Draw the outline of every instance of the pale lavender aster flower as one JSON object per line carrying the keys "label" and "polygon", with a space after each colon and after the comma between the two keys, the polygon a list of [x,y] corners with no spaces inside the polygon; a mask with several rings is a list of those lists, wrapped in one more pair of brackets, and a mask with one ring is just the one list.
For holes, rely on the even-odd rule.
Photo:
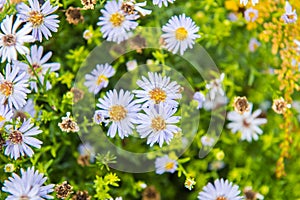
{"label": "pale lavender aster flower", "polygon": [[36,148],[41,148],[41,146],[42,142],[39,140],[33,137],[34,136],[39,134],[43,132],[36,125],[34,128],[34,124],[30,122],[30,119],[26,120],[22,122],[18,120],[17,119],[16,125],[9,125],[5,126],[5,128],[9,133],[8,139],[5,144],[6,148],[4,153],[12,158],[17,159],[21,156],[25,156],[26,155],[30,157],[34,154],[33,150],[29,147],[32,146]]}
{"label": "pale lavender aster flower", "polygon": [[[52,72],[56,71],[60,69],[60,63],[55,63],[57,62],[51,63],[47,63],[51,57],[52,56],[52,52],[48,52],[47,54],[43,56],[43,48],[42,46],[33,45],[31,48],[30,54],[26,55],[27,60],[31,66],[31,67],[26,64],[20,64],[19,66],[21,70],[25,71],[30,79],[30,82],[29,82],[31,89],[37,92],[38,90],[37,78],[33,70],[31,69],[33,68],[38,76],[41,83],[44,84],[44,79],[47,72]],[[49,81],[47,79],[46,84],[46,88],[48,91],[52,87]]]}
{"label": "pale lavender aster flower", "polygon": [[297,21],[297,14],[295,8],[293,11],[292,8],[291,4],[287,1],[286,0],[285,8],[285,12],[282,16],[282,20],[283,19],[285,23],[289,24],[290,23],[295,23],[293,22]]}
{"label": "pale lavender aster flower", "polygon": [[201,109],[202,108],[205,101],[205,97],[203,93],[201,92],[195,92],[193,96],[193,98],[196,102],[197,101],[198,104],[197,109]]}
{"label": "pale lavender aster flower", "polygon": [[195,23],[190,17],[186,17],[185,14],[183,14],[179,16],[174,16],[169,20],[167,24],[162,27],[162,31],[164,32],[161,37],[162,37],[165,43],[165,47],[170,51],[175,54],[175,53],[180,52],[180,55],[183,55],[185,51],[189,48],[192,49],[196,39],[201,37],[200,36],[200,35],[196,33],[199,31],[199,27],[197,27]]}
{"label": "pale lavender aster flower", "polygon": [[59,20],[57,19],[59,15],[53,14],[51,13],[55,12],[58,8],[58,6],[53,7],[50,3],[50,0],[47,0],[41,7],[38,0],[28,0],[29,4],[29,6],[24,3],[21,3],[17,5],[18,16],[24,21],[29,23],[32,27],[33,28],[32,32],[32,36],[37,40],[41,42],[43,37],[44,36],[47,40],[52,36],[51,32],[57,32],[59,25],[58,26]]}
{"label": "pale lavender aster flower", "polygon": [[32,29],[29,24],[22,27],[22,28],[17,31],[17,30],[22,23],[22,21],[18,18],[17,18],[14,23],[13,16],[6,16],[6,18],[1,22],[0,43],[0,56],[2,57],[1,61],[2,63],[6,61],[10,62],[13,60],[17,60],[17,53],[24,55],[29,53],[29,49],[25,46],[24,47],[24,43],[34,42],[34,38],[30,35],[29,34],[32,30]]}
{"label": "pale lavender aster flower", "polygon": [[162,103],[158,105],[150,105],[149,107],[145,107],[144,110],[145,114],[143,113],[139,113],[137,123],[137,131],[140,135],[141,138],[147,138],[147,143],[152,147],[155,143],[159,143],[160,148],[165,141],[168,145],[175,135],[173,134],[180,132],[181,130],[176,124],[180,121],[181,117],[179,116],[174,116],[177,110],[177,108],[169,106],[170,105]]}
{"label": "pale lavender aster flower", "polygon": [[138,25],[138,24],[135,20],[139,18],[140,17],[136,13],[132,14],[128,14],[124,12],[121,8],[122,6],[122,2],[121,0],[117,1],[116,0],[112,0],[107,2],[101,12],[103,16],[99,17],[99,22],[96,24],[101,27],[100,29],[103,34],[103,38],[104,38],[108,41],[110,41],[119,43],[129,38],[131,34],[131,31],[135,29]]}
{"label": "pale lavender aster flower", "polygon": [[256,20],[258,17],[258,10],[255,9],[251,7],[252,8],[249,8],[244,12],[245,18],[247,21],[252,22],[256,21]]}
{"label": "pale lavender aster flower", "polygon": [[137,114],[140,109],[140,105],[135,103],[137,102],[133,98],[135,96],[128,91],[120,90],[119,93],[115,89],[107,92],[105,97],[99,99],[97,106],[101,110],[98,110],[106,120],[104,120],[106,126],[110,125],[107,135],[113,138],[115,137],[117,132],[121,139],[130,135],[133,134],[134,125],[137,120]]}
{"label": "pale lavender aster flower", "polygon": [[156,173],[158,174],[162,174],[166,172],[173,173],[177,170],[178,164],[179,163],[175,160],[171,159],[168,155],[163,155],[165,156],[156,158],[155,163]]}
{"label": "pale lavender aster flower", "polygon": [[256,38],[251,38],[250,43],[249,41],[249,46],[248,47],[250,52],[255,52],[256,50],[261,44]]}
{"label": "pale lavender aster flower", "polygon": [[5,77],[0,72],[0,103],[3,104],[7,103],[7,104],[10,109],[14,108],[18,109],[25,105],[27,97],[27,93],[30,93],[30,90],[27,89],[28,84],[28,80],[26,77],[26,73],[24,72],[19,73],[20,71],[18,67],[14,65],[13,70],[10,64],[7,64],[6,67],[5,74],[6,72]]}
{"label": "pale lavender aster flower", "polygon": [[241,192],[240,191],[238,186],[236,185],[235,185],[227,180],[221,179],[217,179],[214,181],[214,185],[210,183],[209,183],[204,187],[202,192],[199,193],[198,198],[200,200],[216,200],[220,199],[233,200],[241,200],[244,198],[241,196],[239,196]]}
{"label": "pale lavender aster flower", "polygon": [[21,169],[21,177],[15,173],[13,173],[11,177],[7,180],[5,180],[2,189],[5,193],[6,192],[11,194],[5,199],[7,200],[28,199],[32,200],[53,199],[53,196],[52,196],[48,194],[54,191],[53,189],[54,185],[55,184],[44,185],[47,179],[48,178],[43,176],[45,175],[36,170],[32,167],[27,169],[27,172],[23,169]]}
{"label": "pale lavender aster flower", "polygon": [[109,82],[109,78],[115,75],[115,70],[112,66],[107,63],[105,64],[97,64],[95,69],[93,69],[91,73],[86,75],[85,76],[86,81],[84,83],[85,86],[88,87],[89,92],[96,94],[100,92],[100,90],[107,87]]}

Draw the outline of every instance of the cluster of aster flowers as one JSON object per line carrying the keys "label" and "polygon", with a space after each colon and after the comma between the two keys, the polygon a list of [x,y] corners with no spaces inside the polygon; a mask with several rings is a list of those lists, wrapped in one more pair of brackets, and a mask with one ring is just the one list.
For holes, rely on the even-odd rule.
{"label": "cluster of aster flowers", "polygon": [[[180,117],[175,115],[178,109],[179,102],[177,101],[181,99],[180,86],[176,81],[171,81],[169,76],[163,76],[159,73],[155,73],[149,72],[147,77],[142,76],[141,80],[137,80],[137,84],[140,89],[132,91],[125,91],[122,89],[118,91],[116,89],[107,91],[105,96],[99,99],[97,106],[100,109],[95,111],[94,118],[94,122],[98,124],[103,123],[109,127],[107,135],[113,138],[118,134],[121,139],[132,135],[135,127],[141,138],[147,138],[147,144],[152,146],[157,142],[161,148],[165,142],[169,144],[175,133],[182,131],[176,124],[180,122]],[[108,78],[112,76],[115,72],[111,66],[107,64],[103,65],[97,65],[95,69],[89,74],[86,75],[86,80],[85,84],[89,89],[89,91],[95,94],[99,92],[102,88],[107,86],[108,82]]]}
{"label": "cluster of aster flowers", "polygon": [[[132,0],[113,0],[107,2],[104,7],[101,11],[102,15],[99,19],[97,25],[101,27],[101,32],[103,33],[103,37],[108,41],[120,43],[125,40],[126,40],[132,35],[134,30],[138,27],[137,19],[146,15],[150,15],[152,11],[140,8],[146,5],[146,2],[142,3],[136,3]],[[198,34],[199,29],[190,17],[188,17],[184,14],[177,16],[173,16],[162,28],[163,33],[161,36],[165,48],[175,54],[179,52],[182,56],[188,48],[193,48],[196,39],[200,37]],[[162,5],[168,6],[168,3],[173,3],[175,0],[153,0],[153,4],[162,7]]]}
{"label": "cluster of aster flowers", "polygon": [[[16,16],[12,15],[7,15],[1,23],[0,40],[0,50],[1,62],[7,66],[0,73],[0,118],[1,140],[5,141],[1,145],[1,149],[4,148],[4,154],[12,159],[16,160],[22,157],[32,157],[34,153],[33,148],[40,149],[43,142],[36,138],[42,131],[39,127],[34,124],[35,111],[33,100],[27,98],[28,94],[39,92],[43,89],[47,90],[51,88],[50,82],[45,79],[46,75],[51,72],[57,71],[60,67],[60,63],[48,63],[52,55],[52,52],[43,55],[44,46],[39,46],[31,43],[40,42],[45,38],[47,40],[52,36],[51,32],[57,32],[59,24],[58,15],[52,14],[59,8],[51,5],[49,0],[45,2],[41,5],[38,0],[29,0],[28,3],[19,3],[16,7],[17,12]],[[14,173],[10,179],[4,182],[3,191],[10,193],[7,199],[47,199],[52,198],[48,193],[52,192],[53,185],[43,186],[47,178],[32,167],[25,170],[21,168],[21,177]],[[5,0],[0,6],[3,8],[7,3]],[[28,44],[33,44],[29,49]]]}

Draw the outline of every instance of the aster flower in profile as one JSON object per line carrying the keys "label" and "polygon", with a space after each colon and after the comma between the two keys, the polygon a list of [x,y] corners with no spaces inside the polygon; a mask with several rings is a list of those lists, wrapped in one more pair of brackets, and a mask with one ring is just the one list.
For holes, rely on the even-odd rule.
{"label": "aster flower in profile", "polygon": [[151,105],[163,103],[169,104],[177,107],[178,103],[176,100],[178,100],[182,98],[181,92],[180,94],[181,86],[175,81],[170,82],[170,77],[166,76],[162,76],[161,74],[157,73],[148,72],[148,78],[142,76],[142,79],[137,81],[137,85],[143,90],[134,90],[133,93],[135,93],[137,98],[138,98],[137,102],[140,103],[146,102],[146,105],[150,104]]}
{"label": "aster flower in profile", "polygon": [[295,8],[293,11],[291,4],[287,1],[286,0],[285,8],[285,12],[282,16],[281,18],[283,19],[286,24],[293,23],[296,21],[297,21],[297,14]]}
{"label": "aster flower in profile", "polygon": [[239,132],[237,131],[241,132],[241,140],[246,140],[250,143],[252,140],[258,140],[258,135],[260,135],[264,132],[258,127],[261,125],[267,123],[267,119],[263,118],[258,118],[262,111],[259,109],[255,111],[252,114],[252,104],[250,104],[250,106],[249,111],[245,112],[241,114],[235,111],[232,111],[228,113],[227,117],[231,122],[226,126],[234,133]]}
{"label": "aster flower in profile", "polygon": [[256,20],[258,17],[258,10],[255,9],[251,7],[252,8],[248,8],[244,13],[245,18],[248,22],[252,22],[256,21]]}
{"label": "aster flower in profile", "polygon": [[139,133],[141,138],[147,138],[147,145],[153,146],[157,142],[161,148],[165,141],[168,145],[176,133],[181,132],[181,130],[176,124],[180,121],[181,117],[179,116],[174,116],[177,110],[177,108],[171,106],[166,104],[162,104],[156,105],[150,105],[149,107],[145,107],[144,110],[145,114],[143,113],[139,113],[137,123],[138,124],[136,128],[138,133]]}
{"label": "aster flower in profile", "polygon": [[7,2],[7,0],[0,0],[0,12],[2,12],[4,7]]}
{"label": "aster flower in profile", "polygon": [[206,89],[210,90],[208,91],[208,95],[211,100],[215,100],[216,96],[221,95],[219,96],[224,96],[225,94],[225,93],[222,87],[222,83],[225,77],[225,75],[226,74],[222,73],[219,78],[216,78],[212,80],[207,84],[206,85]]}
{"label": "aster flower in profile", "polygon": [[27,169],[27,172],[23,169],[21,169],[21,177],[15,173],[13,173],[11,177],[7,180],[5,180],[2,189],[5,193],[6,192],[11,194],[6,198],[7,200],[24,199],[40,200],[41,199],[53,199],[53,198],[49,193],[53,192],[53,190],[54,184],[44,185],[48,177],[44,177],[44,174],[40,173],[32,167]]}
{"label": "aster flower in profile", "polygon": [[165,47],[174,54],[178,52],[182,55],[188,48],[192,49],[196,39],[200,37],[201,36],[196,33],[199,31],[199,27],[197,27],[190,17],[186,17],[185,14],[183,14],[179,16],[174,16],[169,20],[167,24],[162,27],[162,31],[164,32],[161,37],[162,37],[165,43]]}
{"label": "aster flower in profile", "polygon": [[163,7],[162,6],[163,4],[166,8],[168,5],[168,3],[172,3],[172,4],[176,1],[174,0],[153,0],[153,4],[156,5],[158,5],[159,8]]}
{"label": "aster flower in profile", "polygon": [[179,163],[175,160],[171,159],[168,155],[163,155],[165,156],[156,158],[155,163],[156,173],[158,174],[162,174],[166,172],[173,173],[177,170],[178,164]]}
{"label": "aster flower in profile", "polygon": [[199,194],[198,197],[199,200],[241,200],[244,198],[241,196],[239,196],[241,192],[240,191],[238,186],[237,185],[233,185],[233,183],[223,179],[217,179],[214,181],[214,185],[210,183],[207,184]]}
{"label": "aster flower in profile", "polygon": [[115,74],[115,70],[112,66],[107,63],[105,64],[100,64],[102,65],[97,64],[95,69],[92,70],[91,74],[84,75],[86,80],[84,84],[89,90],[89,92],[96,94],[103,88],[105,88],[108,86],[109,80],[107,80]]}
{"label": "aster flower in profile", "polygon": [[17,119],[16,125],[6,125],[5,128],[9,134],[5,145],[6,147],[4,154],[11,157],[12,158],[17,159],[21,156],[25,156],[26,155],[30,157],[34,154],[34,153],[30,146],[32,146],[39,149],[41,146],[42,142],[34,137],[34,136],[39,134],[42,133],[38,126],[34,126],[30,119],[22,121],[18,120]]}
{"label": "aster flower in profile", "polygon": [[135,103],[137,102],[133,100],[134,97],[135,96],[128,91],[120,90],[119,93],[115,89],[107,92],[105,98],[100,98],[97,107],[101,109],[97,111],[107,120],[104,120],[106,126],[110,125],[107,135],[113,138],[116,136],[116,132],[120,136],[121,140],[122,138],[127,137],[133,133],[133,129],[137,119],[137,114],[140,109],[140,105]]}
{"label": "aster flower in profile", "polygon": [[99,22],[96,24],[101,27],[100,29],[103,34],[103,37],[108,41],[110,41],[120,43],[125,40],[126,40],[130,37],[131,31],[135,29],[138,25],[137,21],[135,20],[139,18],[139,15],[135,14],[128,14],[124,12],[121,8],[122,6],[122,2],[121,0],[117,1],[116,0],[112,0],[107,2],[101,12],[104,16],[99,17]]}
{"label": "aster flower in profile", "polygon": [[1,61],[2,63],[6,61],[10,62],[13,60],[17,60],[17,55],[18,53],[23,55],[29,53],[29,49],[23,44],[26,43],[34,42],[34,38],[30,35],[29,34],[32,30],[32,29],[29,24],[22,27],[22,28],[17,31],[17,30],[22,23],[22,21],[18,18],[14,21],[12,16],[7,15],[5,19],[1,22],[0,43],[0,54],[2,58]]}
{"label": "aster flower in profile", "polygon": [[[59,70],[60,68],[60,63],[55,63],[57,62],[51,63],[47,63],[51,57],[52,56],[52,52],[51,51],[47,53],[47,54],[43,56],[43,48],[42,46],[32,45],[31,48],[30,54],[26,55],[27,60],[31,66],[29,66],[25,64],[20,63],[19,65],[20,69],[26,72],[30,81],[29,83],[32,90],[36,92],[38,91],[37,77],[36,77],[35,73],[38,75],[40,83],[44,85],[44,79],[47,73],[53,72]],[[48,91],[52,87],[49,81],[47,79],[46,84],[46,88]],[[34,71],[32,69],[33,67]]]}
{"label": "aster flower in profile", "polygon": [[250,52],[255,52],[256,50],[261,44],[256,38],[251,38],[250,43],[249,41],[249,46],[248,47]]}
{"label": "aster flower in profile", "polygon": [[[240,4],[241,4],[245,6],[248,4],[248,0],[240,0]],[[254,7],[258,2],[259,4],[259,0],[252,0],[251,2]]]}
{"label": "aster flower in profile", "polygon": [[59,25],[58,26],[59,20],[57,19],[59,15],[53,14],[58,8],[58,6],[53,7],[50,3],[50,0],[45,1],[45,2],[41,7],[38,0],[28,0],[29,6],[24,3],[21,3],[17,5],[18,17],[19,15],[20,19],[26,22],[31,25],[33,29],[32,32],[32,36],[37,40],[41,42],[42,42],[43,36],[48,40],[52,36],[51,32],[57,32]]}
{"label": "aster flower in profile", "polygon": [[2,128],[5,123],[6,122],[11,120],[13,115],[13,113],[11,109],[10,109],[5,105],[1,104],[0,107],[0,128]]}
{"label": "aster flower in profile", "polygon": [[15,65],[12,70],[12,68],[10,64],[6,64],[5,76],[0,73],[0,103],[3,104],[7,104],[10,109],[14,108],[18,109],[25,105],[26,103],[27,93],[30,93],[30,90],[27,89],[28,84],[28,80],[26,77],[26,72],[20,72],[19,68]]}

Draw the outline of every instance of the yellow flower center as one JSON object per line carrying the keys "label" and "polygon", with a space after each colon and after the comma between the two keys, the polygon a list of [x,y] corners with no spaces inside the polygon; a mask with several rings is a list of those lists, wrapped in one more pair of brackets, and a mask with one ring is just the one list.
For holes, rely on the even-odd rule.
{"label": "yellow flower center", "polygon": [[152,120],[151,124],[151,128],[155,130],[156,131],[160,131],[165,129],[166,128],[166,124],[164,119],[159,116],[153,119]]}
{"label": "yellow flower center", "polygon": [[227,198],[222,196],[221,197],[217,197],[217,199],[215,200],[227,200]]}
{"label": "yellow flower center", "polygon": [[28,20],[32,23],[34,27],[38,27],[39,26],[43,23],[44,19],[44,15],[37,11],[33,11],[29,13],[29,18]]}
{"label": "yellow flower center", "polygon": [[287,18],[291,20],[295,19],[294,18],[294,14],[290,14],[292,15],[287,15]]}
{"label": "yellow flower center", "polygon": [[2,83],[0,83],[0,92],[6,96],[6,97],[10,96],[13,92],[13,83],[9,81],[6,80]]}
{"label": "yellow flower center", "polygon": [[103,82],[108,81],[108,79],[105,75],[101,74],[100,76],[99,74],[97,81],[97,85],[99,85]]}
{"label": "yellow flower center", "polygon": [[5,46],[12,46],[16,44],[16,37],[14,35],[10,34],[8,35],[4,35],[2,38],[4,45]]}
{"label": "yellow flower center", "polygon": [[156,88],[152,90],[149,93],[150,99],[152,99],[157,104],[161,102],[164,102],[165,101],[167,96],[165,91],[159,88]]}
{"label": "yellow flower center", "polygon": [[127,114],[127,110],[123,107],[125,106],[119,105],[113,105],[115,106],[111,106],[109,110],[109,116],[112,121],[119,121],[123,120],[126,116]]}
{"label": "yellow flower center", "polygon": [[168,162],[165,166],[165,170],[172,170],[174,167],[174,162]]}
{"label": "yellow flower center", "polygon": [[[39,75],[41,75],[42,71],[42,67],[40,65],[36,64],[32,64],[32,66],[35,72]],[[28,73],[33,77],[35,77],[35,74],[29,66],[28,71]]]}
{"label": "yellow flower center", "polygon": [[256,16],[254,12],[250,12],[249,15],[250,19],[253,20],[251,19],[255,18],[255,16]]}
{"label": "yellow flower center", "polygon": [[4,121],[6,118],[4,116],[0,115],[0,122]]}
{"label": "yellow flower center", "polygon": [[186,39],[188,35],[188,34],[187,30],[183,27],[181,27],[177,29],[175,33],[175,35],[176,39],[182,41]]}
{"label": "yellow flower center", "polygon": [[113,25],[115,27],[122,26],[120,25],[124,22],[125,18],[124,15],[121,14],[117,12],[117,13],[112,14],[110,18],[110,21]]}

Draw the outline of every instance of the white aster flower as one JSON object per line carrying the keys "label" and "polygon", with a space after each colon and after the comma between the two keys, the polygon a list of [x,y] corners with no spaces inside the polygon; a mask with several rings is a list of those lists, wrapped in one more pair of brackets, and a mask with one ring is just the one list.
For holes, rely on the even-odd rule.
{"label": "white aster flower", "polygon": [[[245,6],[248,4],[248,0],[240,0],[240,4],[241,4]],[[251,2],[254,7],[258,2],[259,4],[259,0],[252,0]]]}
{"label": "white aster flower", "polygon": [[205,98],[205,102],[204,102],[203,106],[205,110],[213,110],[218,108],[218,107],[226,105],[228,103],[228,99],[225,95],[223,96],[218,93],[216,95],[214,99],[211,99],[210,95],[208,94],[210,93],[207,93]]}
{"label": "white aster flower", "polygon": [[294,40],[294,44],[295,43],[297,47],[296,49],[299,53],[300,51],[300,41],[298,40]]}
{"label": "white aster flower", "polygon": [[203,146],[207,146],[210,147],[214,145],[215,141],[215,139],[213,137],[205,135],[206,136],[202,136],[201,138],[201,142]]}
{"label": "white aster flower", "polygon": [[137,98],[140,98],[136,101],[140,103],[146,102],[146,105],[150,104],[151,105],[163,103],[169,104],[173,106],[177,106],[178,104],[177,100],[181,99],[182,95],[180,94],[181,86],[176,83],[178,82],[174,81],[170,82],[170,77],[166,76],[162,77],[162,75],[158,73],[156,73],[148,72],[148,75],[149,79],[145,78],[147,77],[142,76],[142,80],[137,80],[137,84],[142,90],[134,90],[133,93],[135,93]]}
{"label": "white aster flower", "polygon": [[137,131],[140,135],[142,139],[147,137],[147,144],[150,144],[151,147],[154,143],[158,143],[161,148],[165,141],[168,145],[175,134],[181,131],[181,130],[178,126],[174,125],[179,122],[181,118],[180,116],[173,116],[177,110],[177,108],[169,106],[169,105],[160,103],[162,104],[156,105],[150,105],[149,107],[145,107],[144,110],[145,114],[141,113],[138,114],[138,118],[137,123],[140,125],[137,125]]}
{"label": "white aster flower", "polygon": [[190,48],[192,49],[196,39],[200,37],[201,36],[196,33],[199,31],[199,27],[197,27],[190,17],[186,17],[185,14],[183,14],[178,17],[179,16],[174,16],[169,20],[167,24],[162,27],[162,31],[164,32],[161,37],[164,39],[165,45],[168,50],[173,52],[174,54],[178,52],[178,50],[182,56],[186,49]]}
{"label": "white aster flower", "polygon": [[105,119],[106,126],[110,125],[107,135],[114,138],[117,132],[121,139],[128,136],[132,134],[133,129],[136,122],[137,114],[140,110],[140,106],[133,101],[134,95],[129,92],[130,91],[125,91],[121,89],[119,93],[115,89],[107,92],[105,97],[99,99],[99,103],[96,105],[102,110],[98,110],[106,120]]}
{"label": "white aster flower", "polygon": [[57,32],[59,20],[57,19],[58,15],[51,14],[54,12],[58,9],[58,6],[53,7],[50,3],[50,0],[47,0],[41,7],[38,0],[28,0],[29,4],[29,6],[24,3],[21,3],[17,5],[18,16],[25,22],[27,22],[31,25],[33,29],[32,32],[32,36],[37,40],[41,42],[42,42],[42,37],[44,36],[47,40],[52,36],[51,32]]}
{"label": "white aster flower", "polygon": [[6,67],[5,74],[6,72],[5,77],[0,73],[0,103],[3,104],[7,104],[11,110],[14,106],[16,109],[20,108],[26,104],[27,93],[31,91],[26,88],[28,85],[28,79],[26,78],[26,74],[25,72],[19,73],[20,69],[16,66],[14,66],[12,70],[11,64],[7,64]]}
{"label": "white aster flower", "polygon": [[214,181],[214,185],[210,183],[209,183],[204,187],[202,192],[199,193],[198,198],[200,200],[241,200],[244,198],[243,197],[238,195],[241,193],[238,186],[237,185],[233,185],[233,183],[223,179],[217,179]]}
{"label": "white aster flower", "polygon": [[201,92],[195,92],[193,96],[193,98],[196,102],[197,101],[198,104],[197,109],[201,109],[202,108],[205,101],[205,97],[203,93]]}
{"label": "white aster flower", "polygon": [[206,83],[206,87],[209,91],[208,90],[208,95],[211,100],[215,100],[216,96],[220,95],[223,96],[225,95],[225,93],[222,87],[222,83],[224,79],[225,75],[223,72],[220,76],[220,77],[210,81],[207,85]]}
{"label": "white aster flower", "polygon": [[[41,83],[44,84],[44,78],[47,73],[48,72],[52,72],[56,71],[60,69],[60,63],[47,63],[51,57],[52,56],[52,52],[48,52],[47,54],[43,56],[43,48],[42,46],[33,45],[31,48],[30,54],[26,55],[27,60],[31,66],[31,67],[26,64],[19,64],[20,69],[24,71],[26,71],[27,74],[30,79],[30,85],[31,89],[37,92],[38,90],[37,78],[36,78],[35,73],[36,73],[38,76]],[[47,79],[46,84],[46,89],[48,90],[52,88],[52,87],[49,81]],[[36,71],[34,72],[32,68]]]}
{"label": "white aster flower", "polygon": [[251,38],[250,43],[249,41],[249,46],[248,47],[250,52],[255,52],[256,50],[261,44],[256,38]]}
{"label": "white aster flower", "polygon": [[14,164],[10,163],[6,164],[4,167],[4,171],[7,173],[12,173],[15,169],[15,168]]}
{"label": "white aster flower", "polygon": [[138,24],[135,20],[140,17],[136,14],[127,14],[121,9],[122,5],[122,1],[120,0],[118,2],[115,0],[111,0],[113,1],[108,1],[105,5],[104,9],[101,10],[101,13],[104,15],[100,17],[99,18],[100,21],[96,24],[101,27],[101,32],[103,33],[103,37],[107,39],[106,40],[119,43],[129,38],[131,31],[135,29],[138,25]]}
{"label": "white aster flower", "polygon": [[0,107],[0,128],[2,128],[5,122],[10,121],[12,119],[13,113],[11,109],[10,109],[6,106],[1,104]]}
{"label": "white aster flower", "polygon": [[47,181],[47,177],[44,177],[44,174],[40,173],[32,167],[33,168],[28,168],[26,172],[24,169],[21,169],[21,177],[13,172],[12,176],[7,180],[5,180],[2,189],[5,193],[6,192],[11,194],[5,199],[8,200],[24,199],[36,200],[49,199],[53,199],[53,197],[47,194],[53,192],[53,190],[54,184],[50,184],[45,186],[42,185]]}
{"label": "white aster flower", "polygon": [[90,30],[85,30],[83,33],[83,38],[86,40],[88,40],[92,38],[93,36],[93,32]]}
{"label": "white aster flower", "polygon": [[255,9],[251,7],[252,8],[248,8],[244,13],[245,18],[248,22],[252,22],[256,21],[256,20],[258,17],[258,10]]}
{"label": "white aster flower", "polygon": [[291,4],[287,1],[286,0],[285,8],[285,12],[282,16],[282,18],[284,21],[284,22],[288,24],[289,23],[294,23],[297,19],[297,14],[295,8],[293,11],[292,8]]}
{"label": "white aster flower", "polygon": [[95,69],[92,70],[91,74],[87,74],[85,77],[86,80],[84,84],[89,90],[89,92],[96,94],[103,88],[105,88],[107,87],[109,82],[108,78],[112,77],[115,73],[115,69],[110,65],[107,63],[105,64],[100,64],[102,65],[97,64]]}
{"label": "white aster flower", "polygon": [[139,13],[142,16],[148,15],[152,13],[152,12],[153,11],[149,10],[142,8],[142,7],[146,6],[147,2],[146,1],[138,3],[137,4],[135,0],[122,0],[123,2],[121,8],[125,13],[130,14],[135,14],[135,11]]}
{"label": "white aster flower", "polygon": [[259,124],[260,125],[267,123],[267,119],[263,118],[258,118],[262,111],[259,109],[252,113],[252,104],[250,104],[250,108],[248,112],[244,112],[243,114],[239,114],[238,112],[234,111],[229,112],[227,116],[228,120],[232,121],[226,126],[234,133],[235,133],[240,130],[241,134],[241,140],[246,140],[251,143],[252,139],[254,140],[258,140],[258,135],[260,135],[264,132],[259,128]]}
{"label": "white aster flower", "polygon": [[100,124],[105,120],[101,112],[102,111],[96,110],[98,111],[95,111],[93,118],[94,123],[99,124]]}
{"label": "white aster flower", "polygon": [[224,168],[225,167],[225,163],[224,162],[219,160],[216,160],[214,161],[210,163],[209,162],[208,169],[211,170],[220,170]]}
{"label": "white aster flower", "polygon": [[174,3],[175,0],[153,0],[153,4],[155,5],[159,5],[158,6],[160,9],[164,3],[165,8],[166,7],[168,6],[168,3]]}
{"label": "white aster flower", "polygon": [[5,155],[9,156],[9,154],[11,158],[17,159],[21,156],[27,155],[27,156],[31,157],[34,153],[30,146],[32,146],[36,148],[41,148],[41,144],[43,143],[39,140],[33,137],[34,136],[39,134],[43,132],[38,128],[40,127],[32,127],[35,125],[29,121],[31,120],[29,119],[22,122],[18,120],[15,126],[9,125],[5,127],[9,133],[8,140],[7,140],[5,145],[6,147],[5,151]]}
{"label": "white aster flower", "polygon": [[135,70],[138,66],[137,61],[135,60],[130,60],[132,61],[128,61],[126,64],[127,68],[127,71],[131,71]]}
{"label": "white aster flower", "polygon": [[23,55],[29,53],[29,49],[23,44],[26,43],[33,42],[34,38],[30,35],[28,35],[32,30],[32,28],[28,25],[23,26],[18,32],[17,30],[22,23],[22,22],[18,17],[15,21],[13,25],[13,16],[6,16],[6,18],[1,22],[0,43],[0,54],[2,58],[1,61],[2,63],[6,61],[11,62],[11,60],[17,60],[17,53],[19,53]]}
{"label": "white aster flower", "polygon": [[169,157],[168,155],[164,155],[166,156],[156,158],[155,163],[156,173],[158,174],[162,174],[166,172],[173,173],[177,170],[177,165],[178,165],[177,161],[170,158]]}

